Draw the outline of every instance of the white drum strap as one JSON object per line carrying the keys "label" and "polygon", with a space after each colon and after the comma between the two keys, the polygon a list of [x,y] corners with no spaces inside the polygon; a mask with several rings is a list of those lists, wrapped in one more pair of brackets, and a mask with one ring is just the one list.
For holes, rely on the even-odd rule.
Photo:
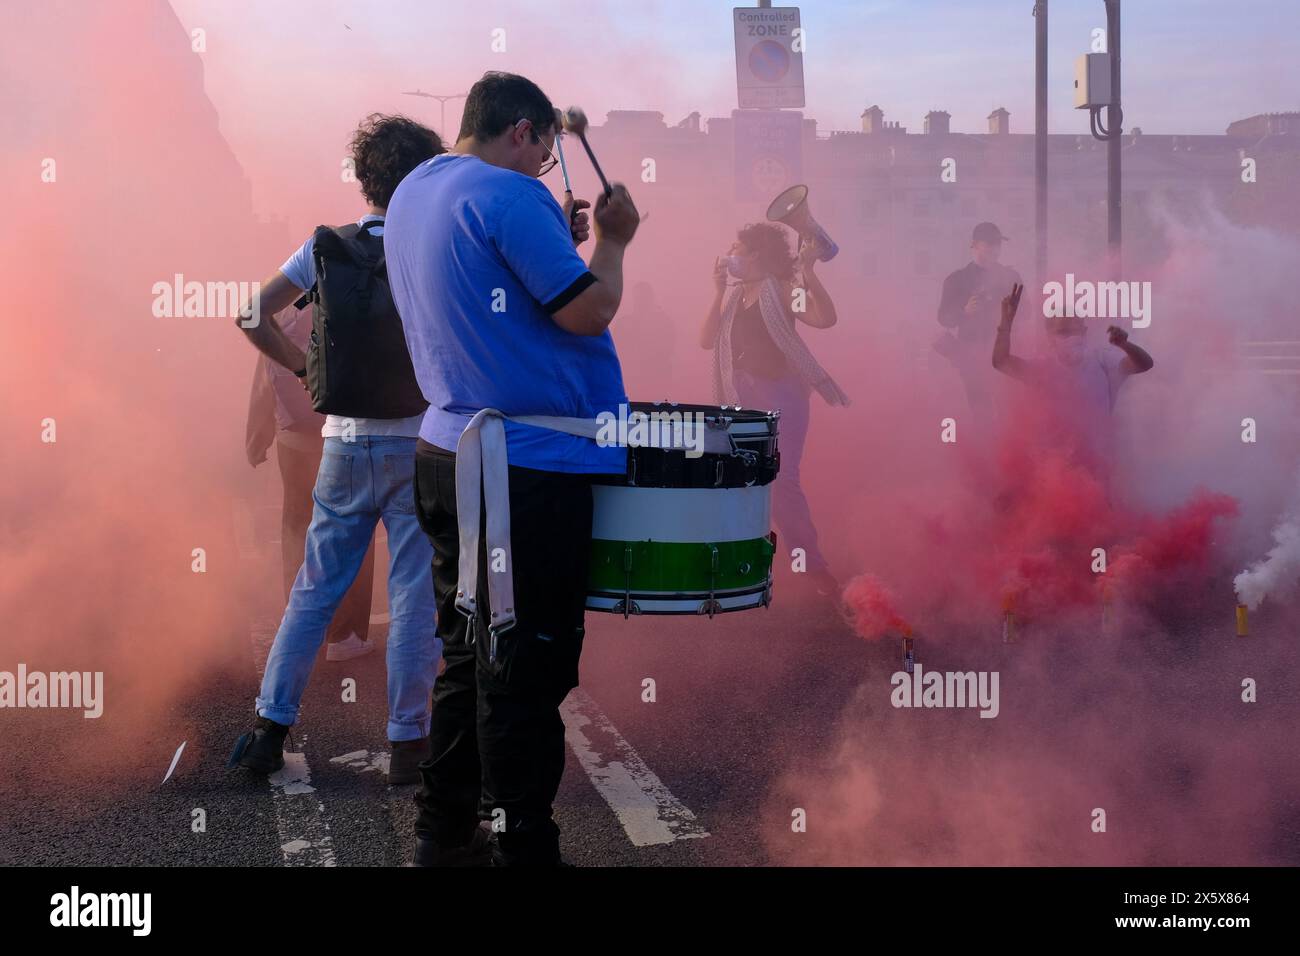
{"label": "white drum strap", "polygon": [[[602,427],[601,420],[554,416],[506,416],[497,409],[485,408],[473,415],[457,442],[455,473],[459,539],[458,585],[455,606],[470,619],[471,641],[477,608],[481,517],[480,492],[486,511],[489,617],[489,633],[492,641],[491,656],[495,660],[496,637],[515,625],[512,555],[510,545],[510,513],[507,449],[503,419],[596,440]],[[726,428],[705,427],[702,451],[717,454],[733,451]],[[504,571],[491,570],[499,564],[504,564]]]}

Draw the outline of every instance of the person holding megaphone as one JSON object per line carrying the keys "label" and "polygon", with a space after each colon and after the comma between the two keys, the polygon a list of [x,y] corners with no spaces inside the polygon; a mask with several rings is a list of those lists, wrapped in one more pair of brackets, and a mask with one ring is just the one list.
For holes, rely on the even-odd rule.
{"label": "person holding megaphone", "polygon": [[713,277],[716,291],[700,332],[700,346],[713,351],[713,389],[716,402],[780,412],[781,471],[773,486],[773,513],[785,549],[802,548],[806,556],[806,577],[817,596],[837,598],[840,589],[819,547],[817,533],[800,481],[800,463],[809,422],[811,392],[816,390],[829,405],[848,405],[848,397],[821,366],[797,333],[798,322],[816,329],[830,328],[838,321],[834,303],[815,272],[817,258],[827,258],[826,247],[813,236],[803,238],[797,255],[792,255],[783,225],[759,223],[742,227],[726,256],[716,259]]}

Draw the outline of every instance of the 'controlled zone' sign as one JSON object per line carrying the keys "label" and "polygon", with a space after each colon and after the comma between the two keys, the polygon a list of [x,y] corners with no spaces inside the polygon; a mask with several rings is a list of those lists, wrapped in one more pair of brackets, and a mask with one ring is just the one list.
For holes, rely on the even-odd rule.
{"label": "'controlled zone' sign", "polygon": [[804,38],[800,24],[800,13],[798,7],[733,8],[738,90],[738,105],[741,109],[760,108],[802,108],[805,104],[803,69]]}

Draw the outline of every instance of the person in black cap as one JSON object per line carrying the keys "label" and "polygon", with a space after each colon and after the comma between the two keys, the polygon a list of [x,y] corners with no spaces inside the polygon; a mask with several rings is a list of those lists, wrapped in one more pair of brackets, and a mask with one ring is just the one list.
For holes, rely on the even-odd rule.
{"label": "person in black cap", "polygon": [[1002,243],[1008,239],[993,222],[980,222],[973,230],[971,244],[971,262],[950,274],[944,281],[937,319],[946,330],[935,343],[935,348],[952,362],[963,381],[972,413],[978,419],[988,419],[992,413],[991,396],[993,377],[987,358],[998,326],[999,304],[1014,286],[1022,282],[1019,272],[1000,263]]}

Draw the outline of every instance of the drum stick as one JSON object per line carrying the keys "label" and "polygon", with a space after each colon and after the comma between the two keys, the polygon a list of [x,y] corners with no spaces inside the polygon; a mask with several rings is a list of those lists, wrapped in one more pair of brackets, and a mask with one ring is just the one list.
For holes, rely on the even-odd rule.
{"label": "drum stick", "polygon": [[562,140],[564,134],[563,113],[556,107],[556,125],[557,135],[555,139],[556,150],[565,187],[565,193],[572,198],[572,189],[563,147]]}
{"label": "drum stick", "polygon": [[[565,194],[568,200],[572,202],[573,194],[562,142],[563,134],[563,116],[560,110],[555,108],[557,134],[555,140],[556,154],[561,168],[565,189]],[[574,228],[579,211],[575,204],[570,210],[570,224],[571,230]]]}
{"label": "drum stick", "polygon": [[612,193],[611,187],[600,166],[586,138],[587,118],[581,108],[576,106],[570,106],[563,115],[563,122],[565,130],[573,133],[578,136],[601,182],[605,194],[608,198]]}

